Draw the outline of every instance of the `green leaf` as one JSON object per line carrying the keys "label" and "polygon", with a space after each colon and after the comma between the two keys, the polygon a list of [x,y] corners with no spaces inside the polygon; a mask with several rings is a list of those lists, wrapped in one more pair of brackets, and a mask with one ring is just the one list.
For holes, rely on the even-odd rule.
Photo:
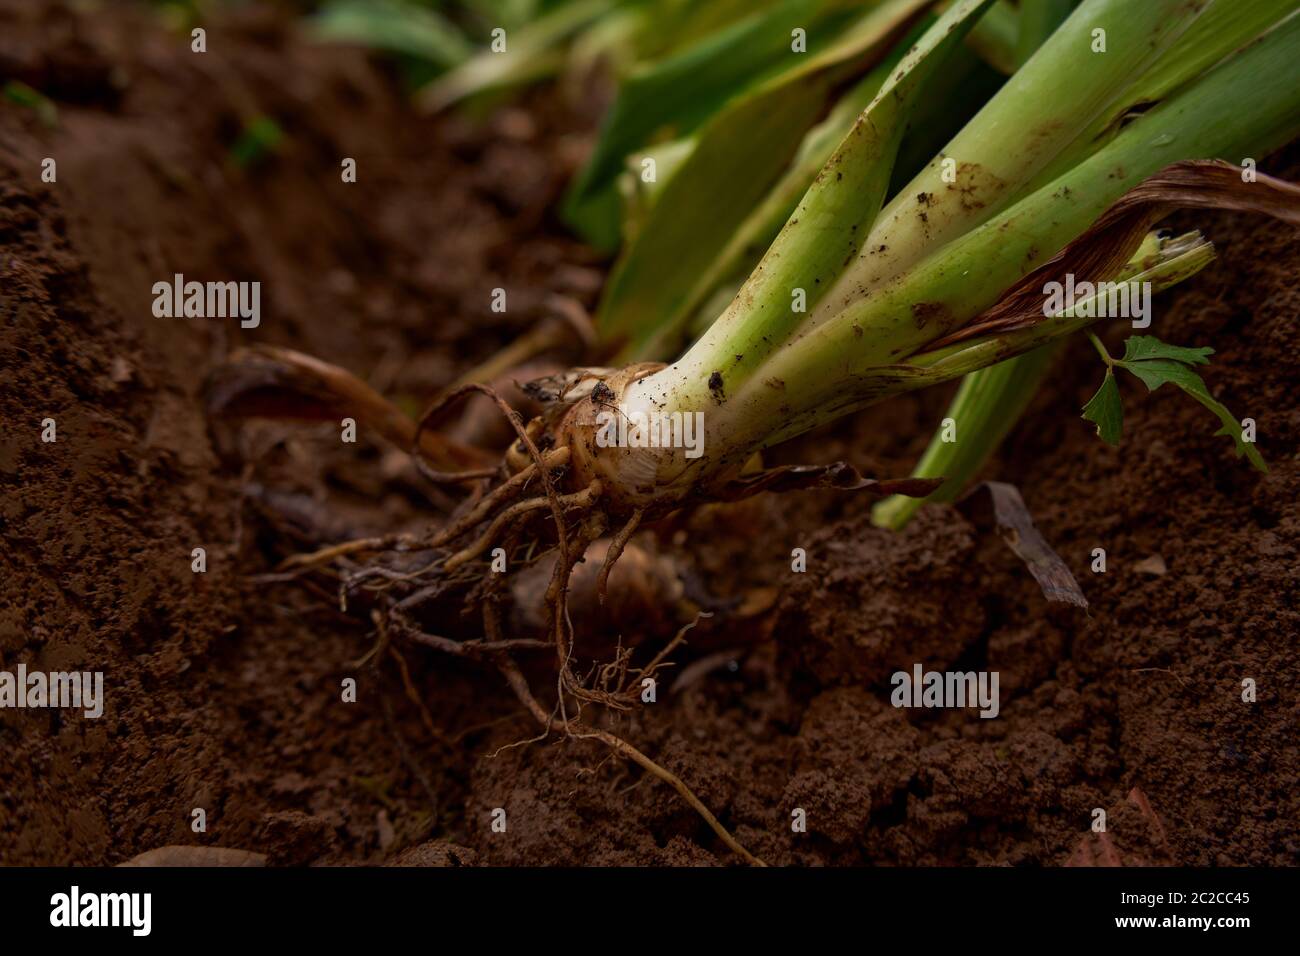
{"label": "green leaf", "polygon": [[[916,0],[888,0],[860,18],[827,52],[803,60],[800,66],[732,99],[698,130],[694,150],[662,188],[661,196],[619,261],[608,282],[597,321],[601,334],[610,340],[631,342],[630,354],[643,355],[647,341],[660,336],[674,340],[721,278],[715,272],[716,261],[733,257],[730,242],[795,159],[806,134],[824,113],[845,78],[867,72],[869,89],[825,147],[791,202],[792,207],[884,81],[904,51],[889,46],[924,5]],[[673,340],[665,347],[648,351],[657,358],[668,358],[679,344]],[[781,209],[783,223],[791,210]],[[835,254],[843,256],[843,246],[836,246]]]}
{"label": "green leaf", "polygon": [[[545,8],[554,4],[541,3],[537,0],[462,0],[462,5],[471,12],[480,24],[489,24],[510,29],[527,24],[543,13]],[[442,0],[434,0],[433,4],[426,0],[422,0],[426,5],[447,7],[451,5]]]}
{"label": "green leaf", "polygon": [[56,105],[46,96],[30,86],[17,80],[9,80],[3,87],[3,95],[5,99],[17,105],[31,109],[45,126],[50,127],[57,125],[58,114]]}
{"label": "green leaf", "polygon": [[1103,383],[1097,392],[1084,407],[1082,417],[1096,424],[1099,437],[1112,446],[1118,445],[1122,434],[1123,414],[1119,388],[1112,371],[1108,367]]}
{"label": "green leaf", "polygon": [[814,36],[819,25],[825,25],[827,35],[836,36],[845,19],[846,0],[785,0],[772,8],[748,16],[659,61],[637,67],[626,80],[604,122],[593,153],[565,199],[564,216],[592,244],[607,251],[617,246],[619,237],[616,207],[609,204],[606,197],[616,192],[615,180],[624,168],[626,157],[649,143],[659,132],[679,138],[690,134],[741,91],[751,87],[763,75],[793,70],[805,63],[805,58],[790,53],[791,29],[805,27]]}
{"label": "green leaf", "polygon": [[652,2],[635,2],[628,5],[645,13],[645,25],[637,32],[636,47],[640,60],[648,62],[661,59],[666,55],[686,48],[698,41],[744,18],[779,5],[784,0],[709,0],[706,4],[693,0],[652,0]]}
{"label": "green leaf", "polygon": [[[689,354],[710,369],[726,368],[730,380],[738,384],[779,353],[794,356],[783,349],[808,316],[791,308],[792,290],[804,289],[806,307],[812,314],[846,264],[854,259],[879,212],[892,177],[899,146],[916,109],[953,50],[959,47],[970,25],[992,0],[958,0],[906,52],[900,64],[835,149],[732,303],[720,314]],[[924,5],[910,0],[887,0],[858,21],[845,39],[821,57],[840,57],[848,41],[864,52],[874,43],[882,24],[893,22],[906,29],[899,17],[922,13]],[[845,352],[832,361],[803,365],[798,374],[811,384],[818,368],[835,366]],[[661,202],[660,211],[667,209],[667,197]]]}
{"label": "green leaf", "polygon": [[341,0],[325,7],[309,21],[310,29],[316,38],[323,41],[352,43],[427,60],[444,68],[462,62],[473,52],[469,42],[455,26],[435,11],[389,0]]}
{"label": "green leaf", "polygon": [[470,97],[534,81],[558,71],[564,64],[563,44],[576,33],[613,8],[614,0],[573,0],[550,11],[507,35],[505,52],[493,52],[490,46],[461,63],[419,91],[416,102],[423,111],[437,112]]}
{"label": "green leaf", "polygon": [[1194,348],[1169,345],[1152,336],[1132,336],[1125,341],[1125,353],[1121,361],[1128,362],[1156,359],[1167,359],[1191,365],[1208,364],[1208,356],[1214,353],[1214,349],[1207,347]]}
{"label": "green leaf", "polygon": [[232,163],[241,168],[247,168],[261,161],[280,149],[285,139],[285,132],[273,118],[263,115],[259,115],[246,123],[240,136],[231,147],[229,157]]}
{"label": "green leaf", "polygon": [[1194,398],[1217,416],[1223,425],[1215,435],[1225,435],[1233,439],[1237,455],[1246,457],[1256,469],[1267,473],[1267,467],[1254,443],[1243,441],[1241,424],[1224,405],[1212,397],[1200,376],[1185,364],[1167,359],[1150,359],[1131,362],[1122,360],[1116,364],[1123,366],[1144,382],[1151,392],[1167,383],[1173,384]]}

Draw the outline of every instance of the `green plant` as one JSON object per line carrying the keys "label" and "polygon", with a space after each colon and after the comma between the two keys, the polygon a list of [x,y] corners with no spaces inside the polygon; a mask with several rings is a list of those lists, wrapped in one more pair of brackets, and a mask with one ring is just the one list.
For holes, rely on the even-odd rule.
{"label": "green plant", "polygon": [[[1295,220],[1294,191],[1272,182],[1243,183],[1235,171],[1188,165],[1161,179],[1160,170],[1187,159],[1262,155],[1292,137],[1300,125],[1294,52],[1300,33],[1292,3],[1150,2],[1137,7],[1117,0],[1089,0],[1080,6],[925,170],[883,207],[902,131],[930,79],[988,4],[973,1],[954,4],[905,57],[831,158],[735,299],[686,354],[664,369],[641,368],[605,377],[601,400],[571,415],[563,439],[574,448],[586,480],[600,479],[603,494],[623,510],[659,509],[716,492],[735,479],[754,452],[872,402],[1003,361],[1090,323],[1072,315],[1042,315],[1044,271],[1087,273],[1090,279],[1115,278],[1137,261],[1149,226],[1175,205],[1245,205]],[[671,449],[589,449],[597,403],[630,418],[701,411],[705,421],[705,456],[689,461]],[[1206,246],[1182,243],[1135,278],[1161,283],[1184,274],[1187,256],[1204,257]],[[1119,234],[1089,229],[1116,203],[1142,228]],[[1029,275],[1038,288],[1021,289],[1016,311],[998,306]],[[1105,54],[1093,50],[1098,29],[1110,40]]]}
{"label": "green plant", "polygon": [[[700,336],[675,362],[637,361],[619,368],[576,370],[530,386],[547,411],[527,425],[487,385],[465,384],[439,396],[414,426],[360,390],[436,482],[453,484],[490,478],[436,534],[351,541],[290,559],[296,569],[351,555],[420,548],[436,556],[411,582],[424,594],[471,582],[485,637],[464,643],[421,633],[399,604],[376,618],[450,654],[490,658],[541,726],[601,741],[675,787],[733,851],[756,863],[679,779],[581,713],[586,704],[625,710],[637,704],[624,657],[586,681],[573,670],[574,635],[566,598],[571,574],[596,540],[608,536],[597,592],[640,524],[696,504],[813,486],[926,496],[940,484],[939,474],[893,482],[864,479],[846,465],[763,469],[757,452],[900,392],[967,377],[957,403],[990,441],[1005,431],[1054,344],[1097,323],[1106,283],[1148,283],[1154,292],[1191,277],[1213,260],[1213,247],[1196,232],[1165,238],[1151,227],[1181,207],[1246,209],[1300,224],[1300,188],[1224,163],[1264,155],[1300,132],[1300,19],[1293,0],[1087,0],[1057,26],[1064,4],[1006,6],[989,0],[881,0],[865,6],[786,0],[659,48],[661,57],[629,73],[590,163],[570,194],[567,212],[595,239],[627,243],[600,317],[606,339],[622,338],[625,358],[651,354],[690,328]],[[1171,382],[1231,422],[1197,374],[1209,350],[1173,347],[1141,335],[1113,360],[1087,413],[1109,439],[1119,434],[1115,369],[1126,369],[1152,388]],[[497,603],[501,575],[484,574],[479,562],[493,549],[553,544],[544,641],[506,637]],[[436,426],[451,405],[472,392],[486,392],[505,411],[517,437],[498,468],[484,467],[437,437]],[[934,111],[975,67],[965,40],[993,15],[976,51],[998,63],[1025,60],[980,109],[981,95],[954,111],[965,121],[929,161],[914,167],[944,126]],[[541,706],[510,654],[524,647],[554,651],[557,707]],[[620,189],[629,159],[652,159],[665,176],[628,191],[630,219],[619,223]],[[782,55],[801,18],[816,18],[831,38],[808,57]],[[1092,286],[1072,301],[1053,305],[1046,288],[1072,275]],[[300,357],[277,357],[277,377],[324,376]],[[1008,18],[1043,42],[1008,44]],[[981,461],[979,447],[970,458],[939,462],[969,472]],[[651,673],[682,638],[684,631],[635,676]],[[695,209],[703,193],[725,198],[722,207]],[[1242,452],[1260,464],[1242,434],[1232,434]],[[344,379],[326,398],[359,390]],[[748,275],[726,302],[736,271]]]}

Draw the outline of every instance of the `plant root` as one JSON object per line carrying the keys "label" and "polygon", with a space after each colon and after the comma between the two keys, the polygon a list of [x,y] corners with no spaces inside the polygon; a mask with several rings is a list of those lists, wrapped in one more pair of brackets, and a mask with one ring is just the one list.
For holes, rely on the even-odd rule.
{"label": "plant root", "polygon": [[363,552],[391,550],[399,543],[414,540],[406,535],[362,538],[335,544],[311,552],[292,555],[277,565],[276,570],[281,572],[296,569],[307,569],[343,557]]}
{"label": "plant root", "polygon": [[[603,743],[616,753],[631,760],[648,772],[671,785],[701,817],[727,847],[752,866],[763,867],[767,865],[737,841],[681,778],[667,770],[638,749],[613,733],[585,726],[575,719],[564,723],[561,728],[569,736],[580,739],[594,739]],[[546,711],[534,697],[517,665],[508,655],[501,655],[498,665],[515,694],[534,717],[549,731],[555,727],[553,716]]]}
{"label": "plant root", "polygon": [[[685,643],[687,632],[709,613],[701,612],[641,668],[632,667],[633,650],[619,642],[612,661],[593,666],[584,679],[574,672],[576,638],[567,600],[574,571],[589,549],[617,521],[597,577],[598,604],[604,605],[610,574],[640,527],[687,505],[745,498],[761,492],[819,488],[927,495],[937,480],[873,481],[846,465],[778,468],[734,476],[690,497],[648,502],[625,498],[578,462],[580,441],[565,410],[526,423],[491,386],[469,382],[438,396],[418,419],[409,447],[418,462],[426,434],[452,404],[474,392],[487,396],[504,415],[517,437],[497,467],[431,474],[434,481],[481,480],[442,529],[423,539],[402,535],[345,542],[288,559],[281,567],[305,571],[335,560],[346,566],[339,597],[361,588],[376,601],[381,639],[371,657],[390,656],[399,668],[409,698],[415,689],[401,655],[387,642],[390,634],[450,655],[495,665],[526,709],[544,729],[539,740],[553,732],[580,739],[594,739],[672,787],[693,808],[730,850],[752,865],[764,864],[743,847],[681,779],[619,736],[597,725],[584,711],[625,713],[639,706],[642,683],[671,665],[670,656]],[[514,567],[554,553],[554,564],[541,603],[546,613],[543,639],[503,637],[499,605],[508,599],[506,574],[483,573],[476,563],[485,552],[500,547]],[[462,641],[426,631],[414,616],[420,607],[454,589],[464,587],[463,606],[480,608],[483,636]],[[515,654],[538,651],[554,653],[555,704],[549,712],[538,702],[516,662]],[[566,376],[555,403],[575,412],[574,402],[600,402],[602,380],[588,369]],[[379,563],[383,554],[405,554],[395,565]],[[426,729],[440,741],[445,739],[426,718]],[[360,567],[351,557],[373,555]]]}
{"label": "plant root", "polygon": [[[450,655],[495,663],[523,705],[543,727],[542,739],[555,730],[570,737],[595,739],[673,787],[730,849],[750,864],[763,865],[736,840],[682,780],[622,738],[582,720],[585,703],[625,712],[638,700],[630,682],[656,674],[697,621],[687,626],[643,668],[630,670],[631,651],[620,647],[614,661],[599,668],[592,686],[573,673],[574,635],[567,602],[570,577],[591,543],[606,532],[611,518],[602,510],[603,484],[595,479],[566,495],[557,490],[557,479],[570,468],[571,448],[555,445],[542,419],[526,424],[492,387],[465,379],[437,397],[415,422],[347,370],[289,350],[267,348],[240,353],[209,393],[212,412],[246,416],[330,420],[346,412],[374,428],[382,437],[408,450],[416,469],[434,485],[472,485],[469,497],[441,530],[424,541],[409,533],[347,540],[285,558],[277,567],[276,580],[294,578],[336,562],[340,565],[339,606],[346,609],[348,595],[362,589],[379,601],[372,613],[378,638],[358,664],[375,666],[386,657],[396,667],[406,697],[416,709],[426,733],[442,747],[455,745],[436,724],[417,692],[407,661],[392,639],[399,636]],[[548,510],[552,519],[557,559],[544,602],[550,621],[547,640],[502,638],[497,616],[505,575],[486,575],[469,593],[482,604],[484,638],[460,641],[424,631],[409,614],[467,577],[467,566],[496,543],[514,552],[537,513]],[[445,438],[432,427],[452,404],[475,391],[488,397],[503,413],[518,437],[500,462],[488,462],[482,452]],[[532,694],[512,654],[538,650],[555,652],[557,667],[557,710],[548,714]],[[498,366],[573,336],[589,348],[590,334],[583,321],[561,308],[559,318],[515,351],[498,356]],[[610,573],[647,512],[637,508],[613,538],[598,576],[598,598],[603,605]],[[394,567],[379,563],[382,554],[405,554],[406,565]],[[496,365],[476,369],[472,377],[489,377]],[[410,556],[429,555],[420,565],[411,567]],[[540,557],[529,543],[525,561]],[[486,524],[468,545],[461,540]],[[459,543],[463,546],[447,557],[445,549]],[[365,556],[371,560],[359,566],[353,559]],[[596,376],[589,372],[578,376],[591,382]],[[541,493],[528,494],[535,481]]]}
{"label": "plant root", "polygon": [[293,350],[265,345],[234,351],[225,364],[214,372],[206,387],[208,414],[220,416],[326,421],[351,416],[400,449],[418,448],[417,461],[432,461],[438,469],[470,469],[477,472],[490,463],[485,451],[463,445],[438,433],[422,429],[393,404],[348,370]]}
{"label": "plant root", "polygon": [[[418,454],[419,435],[451,403],[471,392],[484,393],[498,405],[514,429],[527,460],[517,464],[513,475],[482,497],[429,541],[430,548],[452,545],[486,523],[486,529],[431,571],[444,581],[429,583],[388,606],[388,629],[413,641],[455,657],[494,660],[523,704],[548,733],[558,730],[566,736],[595,739],[673,787],[731,850],[753,865],[762,863],[738,843],[687,785],[631,744],[611,732],[591,726],[582,716],[584,705],[591,704],[615,711],[631,710],[639,697],[634,682],[656,674],[698,620],[687,626],[643,668],[630,670],[631,651],[620,651],[615,661],[601,668],[593,686],[573,673],[574,634],[567,607],[568,580],[590,544],[605,533],[609,519],[600,508],[603,489],[598,479],[570,494],[560,494],[554,479],[565,472],[571,451],[566,446],[541,451],[531,430],[489,386],[468,384],[439,397],[420,418],[413,453]],[[406,615],[445,585],[445,581],[496,544],[511,550],[535,515],[548,509],[552,518],[558,555],[545,599],[550,623],[547,640],[501,638],[496,604],[504,575],[487,575],[480,596],[485,638],[460,641],[423,631]],[[515,652],[550,650],[557,656],[556,712],[548,714],[535,699],[512,656]],[[600,590],[603,595],[609,574],[645,515],[640,509],[626,521],[612,542],[601,569]],[[353,548],[310,556],[315,562],[368,549],[374,541]],[[534,479],[542,486],[540,494],[522,498]],[[386,575],[391,585],[408,575]]]}
{"label": "plant root", "polygon": [[[546,497],[538,496],[511,505],[494,518],[487,531],[472,544],[448,558],[443,567],[449,573],[478,556],[500,537],[501,530],[529,512],[549,507],[551,503]],[[601,486],[599,481],[594,481],[591,485],[579,492],[559,497],[558,501],[563,509],[584,508],[593,504],[600,495]]]}
{"label": "plant root", "polygon": [[645,509],[637,508],[633,513],[631,517],[621,530],[614,536],[597,579],[597,591],[599,604],[604,605],[605,601],[609,575],[618,559],[622,554],[645,514]]}

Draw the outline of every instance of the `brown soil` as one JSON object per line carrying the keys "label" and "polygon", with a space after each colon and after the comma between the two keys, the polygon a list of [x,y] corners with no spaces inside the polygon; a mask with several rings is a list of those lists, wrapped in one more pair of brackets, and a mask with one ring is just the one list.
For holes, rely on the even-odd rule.
{"label": "brown soil", "polygon": [[[411,407],[536,321],[552,291],[593,303],[600,264],[548,216],[592,129],[591,114],[545,92],[483,122],[414,119],[392,74],[357,51],[311,46],[281,17],[254,12],[209,24],[208,53],[198,56],[143,9],[0,0],[0,78],[18,78],[56,100],[58,125],[0,101],[0,668],[104,670],[107,713],[97,722],[57,711],[0,711],[0,864],[111,864],[165,844],[201,843],[266,852],[274,863],[533,864],[732,864],[734,859],[680,797],[594,742],[531,742],[535,729],[494,672],[403,645],[410,689],[391,655],[356,666],[376,640],[364,612],[340,613],[328,589],[254,578],[310,542],[441,522],[443,515],[402,455],[374,444],[340,445],[335,426],[214,428],[203,411],[203,378],[237,344],[272,341],[341,363]],[[1121,856],[1197,865],[1296,864],[1300,849],[1297,731],[1300,486],[1294,345],[1300,236],[1269,222],[1210,215],[1197,220],[1223,253],[1212,269],[1160,301],[1155,332],[1173,342],[1217,346],[1206,380],[1235,412],[1256,418],[1270,473],[1262,477],[1234,458],[1206,412],[1182,396],[1126,384],[1126,437],[1119,451],[1101,445],[1077,413],[1101,376],[1085,342],[1072,353],[988,472],[1018,485],[1044,534],[1074,571],[1092,604],[1089,614],[1049,609],[1016,558],[949,507],[929,508],[901,535],[872,529],[865,499],[820,493],[707,509],[658,534],[659,545],[723,606],[678,656],[681,684],[613,726],[684,779],[747,847],[774,864],[1064,864],[1104,806]],[[945,395],[903,398],[780,450],[783,461],[851,460],[867,474],[902,475],[922,446]],[[1002,717],[891,708],[888,675],[916,663],[1000,671]],[[153,317],[150,286],[172,276],[263,281],[263,324]],[[271,115],[286,133],[280,150],[241,170],[228,157],[242,123]],[[626,617],[624,642],[663,641]],[[340,681],[358,677],[359,702],[341,703]],[[1158,826],[1127,797],[1135,786],[1150,800]],[[339,162],[356,157],[360,181],[342,184]],[[510,311],[492,314],[488,294],[506,287]],[[807,549],[809,573],[790,572],[793,547]],[[1089,572],[1092,548],[1106,548],[1108,573]],[[192,548],[207,548],[208,572],[191,573]],[[57,159],[57,183],[40,182],[42,158]],[[1163,576],[1136,569],[1154,553],[1166,561]],[[207,810],[207,833],[190,831],[192,808]],[[56,419],[58,442],[40,442],[42,419]],[[508,832],[490,831],[493,809],[507,809]],[[807,834],[790,832],[794,808],[807,812]],[[1240,700],[1245,677],[1259,686],[1256,704]],[[1300,176],[1296,157],[1269,166]]]}

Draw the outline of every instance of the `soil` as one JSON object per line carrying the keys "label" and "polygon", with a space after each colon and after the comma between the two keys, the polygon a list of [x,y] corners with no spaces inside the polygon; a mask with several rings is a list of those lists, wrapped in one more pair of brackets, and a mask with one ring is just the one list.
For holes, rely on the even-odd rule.
{"label": "soil", "polygon": [[[264,852],[273,864],[736,864],[736,860],[673,790],[590,741],[544,741],[496,672],[413,645],[367,658],[376,637],[363,609],[344,614],[327,585],[264,578],[283,556],[323,540],[441,524],[445,507],[400,453],[367,440],[344,446],[334,424],[221,426],[204,413],[204,379],[238,344],[284,344],[344,365],[410,409],[538,320],[551,293],[593,306],[606,264],[566,233],[550,212],[593,137],[594,106],[543,89],[482,119],[415,117],[391,68],[357,50],[312,45],[283,13],[248,10],[209,22],[206,55],[143,6],[0,0],[0,75],[42,90],[58,107],[54,126],[30,108],[0,100],[0,668],[103,670],[107,711],[98,721],[58,711],[0,710],[0,864],[115,864],[167,844],[201,844]],[[1088,612],[1049,607],[1012,553],[949,506],[929,507],[901,534],[872,528],[867,499],[816,492],[706,509],[644,535],[717,609],[691,636],[656,701],[610,725],[685,781],[746,846],[771,864],[1056,865],[1097,859],[1086,834],[1101,807],[1120,862],[1293,866],[1300,858],[1300,667],[1293,652],[1300,625],[1300,414],[1295,350],[1300,234],[1274,223],[1225,214],[1196,218],[1222,255],[1207,272],[1159,300],[1155,333],[1176,343],[1215,345],[1207,383],[1237,414],[1256,418],[1267,476],[1235,459],[1208,412],[1181,395],[1125,383],[1125,441],[1111,450],[1077,416],[1102,373],[1086,342],[1075,345],[987,473],[1015,485],[1092,603]],[[894,401],[779,449],[779,462],[851,461],[866,474],[905,475],[947,400],[931,392]],[[914,664],[1000,672],[1001,716],[892,708],[889,674]],[[263,282],[263,323],[153,317],[151,286],[177,274]],[[242,167],[231,156],[242,127],[262,115],[280,125],[281,144]],[[631,613],[591,644],[663,644],[663,623]],[[1300,178],[1294,149],[1263,168]],[[342,158],[357,159],[358,182],[341,182]],[[791,549],[806,549],[808,573],[791,572]],[[495,287],[509,291],[508,312],[488,308]],[[341,681],[357,678],[357,703],[341,702]],[[57,160],[57,182],[41,182],[43,158]],[[45,418],[56,420],[57,441],[40,441]],[[448,610],[445,632],[473,629]],[[1106,573],[1090,570],[1097,547],[1106,549]],[[507,832],[491,829],[495,808],[507,811]],[[206,811],[206,832],[192,830],[194,808]]]}

